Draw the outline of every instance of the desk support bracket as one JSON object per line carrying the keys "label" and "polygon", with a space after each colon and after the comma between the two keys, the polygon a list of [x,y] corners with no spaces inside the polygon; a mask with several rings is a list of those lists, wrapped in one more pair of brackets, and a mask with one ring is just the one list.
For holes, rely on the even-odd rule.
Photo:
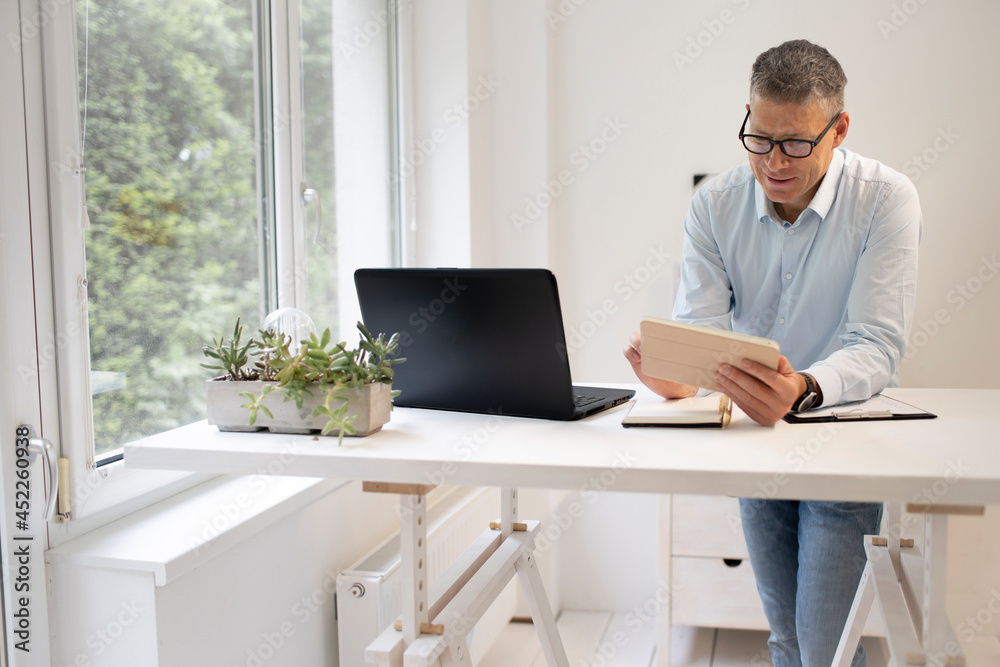
{"label": "desk support bracket", "polygon": [[366,649],[366,660],[381,667],[472,667],[467,636],[514,576],[518,577],[528,603],[548,667],[570,667],[535,561],[534,540],[540,529],[539,521],[518,522],[517,489],[502,487],[500,531],[489,527],[430,587],[426,578],[427,548],[426,495],[433,487],[365,482],[364,490],[400,494],[402,597],[402,618],[379,635]]}

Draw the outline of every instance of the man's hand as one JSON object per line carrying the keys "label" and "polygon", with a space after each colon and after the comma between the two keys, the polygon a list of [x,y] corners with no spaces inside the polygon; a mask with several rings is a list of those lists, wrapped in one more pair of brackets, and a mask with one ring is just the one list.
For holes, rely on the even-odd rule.
{"label": "man's hand", "polygon": [[776,371],[751,360],[742,360],[740,369],[724,363],[716,374],[716,381],[723,392],[727,395],[754,421],[765,426],[775,423],[788,413],[795,402],[806,390],[805,380],[797,374],[786,357],[782,354]]}
{"label": "man's hand", "polygon": [[657,394],[668,399],[689,397],[694,395],[698,388],[693,386],[651,377],[643,373],[641,369],[640,334],[634,332],[629,338],[629,344],[624,347],[623,352],[639,380],[647,387]]}

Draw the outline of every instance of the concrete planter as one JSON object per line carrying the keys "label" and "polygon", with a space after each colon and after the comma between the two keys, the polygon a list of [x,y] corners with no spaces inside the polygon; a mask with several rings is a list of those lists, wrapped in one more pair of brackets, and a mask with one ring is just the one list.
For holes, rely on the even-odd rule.
{"label": "concrete planter", "polygon": [[[243,406],[249,400],[240,393],[249,392],[259,396],[265,384],[277,385],[273,382],[251,381],[229,381],[216,378],[206,381],[208,423],[217,426],[220,431],[248,432],[266,430],[278,433],[305,434],[321,431],[329,419],[324,415],[313,416],[313,410],[325,400],[317,385],[313,396],[305,396],[301,410],[293,400],[286,401],[283,393],[277,389],[268,394],[263,403],[273,413],[273,418],[259,410],[254,426],[249,424],[249,410]],[[358,415],[352,424],[358,436],[365,436],[378,431],[390,420],[391,402],[391,386],[383,383],[374,383],[358,388],[347,389],[342,393],[348,400],[347,415]],[[333,436],[339,435],[339,430],[334,430],[327,434]],[[340,404],[335,402],[334,409]]]}

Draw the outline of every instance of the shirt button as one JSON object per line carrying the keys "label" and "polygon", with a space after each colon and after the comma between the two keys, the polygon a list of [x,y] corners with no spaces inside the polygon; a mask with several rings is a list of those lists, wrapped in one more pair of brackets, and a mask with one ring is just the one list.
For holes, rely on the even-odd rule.
{"label": "shirt button", "polygon": [[790,280],[791,278],[792,280],[792,273],[788,272],[790,273],[786,273],[785,277]]}
{"label": "shirt button", "polygon": [[789,229],[787,233],[789,234],[787,235],[794,235],[795,231],[794,229]]}
{"label": "shirt button", "polygon": [[785,317],[784,319],[783,317],[779,319],[779,324],[785,324]]}

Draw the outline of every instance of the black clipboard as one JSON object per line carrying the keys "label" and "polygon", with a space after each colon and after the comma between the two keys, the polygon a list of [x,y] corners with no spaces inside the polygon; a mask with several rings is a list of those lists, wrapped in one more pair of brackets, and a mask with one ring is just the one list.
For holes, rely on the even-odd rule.
{"label": "black clipboard", "polygon": [[788,413],[783,418],[787,423],[859,422],[893,420],[935,419],[937,415],[894,398],[879,393],[867,400],[848,403],[803,413]]}

